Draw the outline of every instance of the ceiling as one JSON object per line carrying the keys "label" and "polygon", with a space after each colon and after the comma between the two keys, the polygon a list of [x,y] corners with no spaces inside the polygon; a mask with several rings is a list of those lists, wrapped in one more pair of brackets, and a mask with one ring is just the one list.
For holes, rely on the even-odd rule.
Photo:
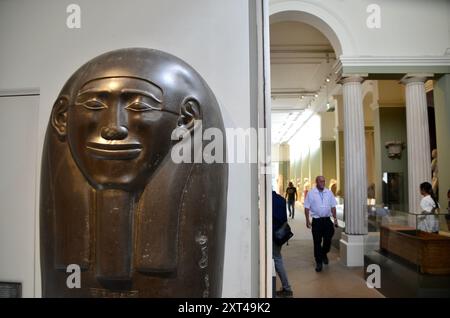
{"label": "ceiling", "polygon": [[329,94],[329,83],[326,79],[332,77],[332,66],[336,60],[333,48],[328,40],[320,31],[305,23],[287,21],[272,23],[270,27],[271,80],[272,108],[272,142],[284,142],[290,139],[295,132],[294,128],[302,127],[300,121],[309,117],[301,115],[310,104],[317,103],[322,96],[325,103]]}

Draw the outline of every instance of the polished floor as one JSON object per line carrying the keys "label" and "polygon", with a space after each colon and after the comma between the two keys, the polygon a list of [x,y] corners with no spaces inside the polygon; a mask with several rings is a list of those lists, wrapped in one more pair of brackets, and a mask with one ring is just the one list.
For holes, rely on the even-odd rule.
{"label": "polished floor", "polygon": [[[306,228],[303,208],[297,204],[296,209],[295,218],[289,221],[294,233],[294,237],[289,241],[289,245],[283,245],[282,253],[289,280],[294,293],[294,297],[303,298],[334,298],[338,297],[347,298],[380,298],[384,296],[377,291],[367,287],[363,276],[363,267],[357,268],[349,268],[340,263],[339,252],[336,248],[332,247],[329,255],[330,265],[325,265],[322,272],[316,273],[314,269],[315,266],[313,254],[313,247],[311,231]],[[280,282],[277,276],[277,289],[280,289]]]}

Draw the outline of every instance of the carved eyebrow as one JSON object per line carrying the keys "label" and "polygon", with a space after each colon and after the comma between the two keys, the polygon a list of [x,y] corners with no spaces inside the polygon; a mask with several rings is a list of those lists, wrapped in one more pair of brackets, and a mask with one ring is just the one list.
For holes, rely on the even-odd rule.
{"label": "carved eyebrow", "polygon": [[141,95],[152,98],[153,99],[157,102],[160,103],[162,103],[162,99],[154,95],[154,94],[143,90],[137,89],[136,89],[125,88],[121,90],[121,93],[132,93]]}
{"label": "carved eyebrow", "polygon": [[80,91],[77,95],[77,97],[85,94],[94,93],[111,93],[111,90],[102,89],[92,88],[91,89],[87,89]]}

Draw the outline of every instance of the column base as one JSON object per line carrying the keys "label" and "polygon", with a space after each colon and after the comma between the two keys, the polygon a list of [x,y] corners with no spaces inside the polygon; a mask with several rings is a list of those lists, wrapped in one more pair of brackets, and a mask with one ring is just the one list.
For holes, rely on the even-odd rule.
{"label": "column base", "polygon": [[345,266],[350,267],[360,267],[364,266],[364,241],[365,235],[351,235],[344,233],[342,233],[340,241],[340,255],[341,261]]}

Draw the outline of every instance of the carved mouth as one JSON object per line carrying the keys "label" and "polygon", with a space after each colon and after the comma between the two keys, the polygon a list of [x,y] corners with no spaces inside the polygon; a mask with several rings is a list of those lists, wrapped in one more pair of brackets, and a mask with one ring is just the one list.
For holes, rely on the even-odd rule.
{"label": "carved mouth", "polygon": [[97,159],[108,160],[127,160],[136,158],[141,152],[143,147],[140,143],[123,143],[114,141],[110,143],[87,142],[86,146],[88,153],[92,156]]}

